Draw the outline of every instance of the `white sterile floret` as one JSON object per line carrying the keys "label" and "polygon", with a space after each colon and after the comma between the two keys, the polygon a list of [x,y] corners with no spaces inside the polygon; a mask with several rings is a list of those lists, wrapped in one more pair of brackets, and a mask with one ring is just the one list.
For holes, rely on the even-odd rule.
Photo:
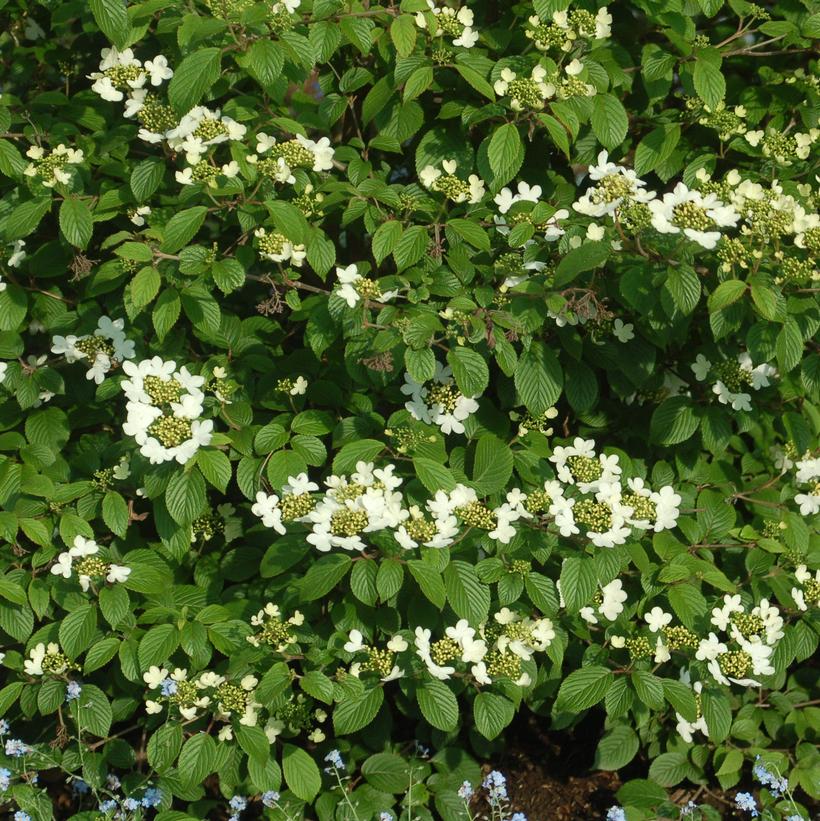
{"label": "white sterile floret", "polygon": [[436,424],[444,434],[457,433],[464,433],[464,421],[478,410],[478,404],[474,397],[466,397],[458,390],[450,367],[437,362],[434,378],[427,383],[418,383],[409,374],[405,372],[405,384],[401,386],[401,391],[411,399],[404,405],[414,418],[427,424]]}
{"label": "white sterile floret", "polygon": [[645,190],[646,183],[637,177],[633,170],[614,163],[609,160],[607,151],[601,151],[598,156],[596,165],[590,166],[588,170],[590,180],[595,183],[573,205],[574,210],[585,215],[597,218],[608,216],[612,217],[621,208],[633,203],[647,204],[655,199],[655,192]]}
{"label": "white sterile floret", "polygon": [[201,389],[205,381],[204,377],[191,374],[185,367],[178,369],[175,362],[155,358],[137,363],[125,362],[123,368],[128,378],[121,386],[128,399],[127,409],[128,415],[122,431],[135,438],[140,447],[140,452],[154,464],[175,460],[182,465],[190,460],[199,448],[210,443],[212,437],[213,421],[199,419],[203,411],[204,394]]}
{"label": "white sterile floret", "polygon": [[362,300],[384,303],[395,297],[399,292],[395,290],[383,292],[377,282],[362,276],[359,272],[356,264],[350,264],[344,268],[336,267],[337,285],[334,293],[345,301],[349,308],[353,308]]}
{"label": "white sterile floret", "polygon": [[626,591],[623,590],[623,585],[620,579],[616,579],[601,588],[602,601],[597,610],[610,621],[614,621],[624,611],[624,604],[628,597]]}
{"label": "white sterile floret", "polygon": [[679,182],[672,192],[664,194],[662,199],[655,199],[648,203],[652,216],[652,226],[660,233],[678,234],[682,231],[685,236],[709,250],[714,249],[722,234],[719,228],[732,227],[736,226],[740,216],[732,206],[723,203],[713,192],[704,196],[698,191],[689,189],[683,182]]}
{"label": "white sterile floret", "polygon": [[485,194],[485,184],[477,175],[473,174],[465,181],[455,175],[458,163],[454,160],[443,160],[440,169],[428,164],[420,171],[419,178],[423,186],[431,190],[442,193],[456,203],[467,202],[473,204],[480,202]]}
{"label": "white sterile floret", "polygon": [[127,360],[135,358],[135,343],[127,338],[124,331],[124,319],[112,320],[104,315],[98,321],[97,329],[90,335],[77,336],[71,335],[64,337],[58,334],[53,337],[51,351],[56,354],[65,356],[67,362],[71,363],[81,360],[88,360],[89,366],[86,377],[97,384],[101,384],[106,374],[113,368]]}

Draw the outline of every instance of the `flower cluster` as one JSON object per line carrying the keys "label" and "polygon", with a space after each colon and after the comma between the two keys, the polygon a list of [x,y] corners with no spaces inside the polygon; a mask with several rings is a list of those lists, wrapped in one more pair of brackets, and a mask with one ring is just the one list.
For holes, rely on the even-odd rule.
{"label": "flower cluster", "polygon": [[334,292],[338,296],[345,301],[349,308],[354,308],[361,300],[383,303],[393,299],[398,293],[397,289],[383,292],[378,282],[365,277],[360,273],[356,264],[352,264],[342,268],[337,266],[336,271],[338,285]]}
{"label": "flower cluster", "polygon": [[445,5],[439,5],[433,0],[426,0],[429,10],[425,12],[421,11],[416,13],[415,20],[418,27],[429,32],[432,37],[437,38],[448,37],[454,46],[460,46],[468,49],[473,47],[478,42],[479,34],[473,27],[474,23],[474,14],[467,6],[462,6],[455,9]]}
{"label": "flower cluster", "polygon": [[751,396],[745,389],[757,391],[770,386],[772,379],[777,377],[777,368],[766,363],[754,366],[750,353],[743,351],[734,358],[725,359],[721,362],[714,364],[702,354],[698,354],[691,368],[697,380],[702,382],[710,378],[715,380],[712,386],[712,392],[717,396],[719,403],[731,406],[733,410],[748,412],[752,411]]}
{"label": "flower cluster", "polygon": [[402,393],[410,397],[405,406],[414,419],[430,424],[436,424],[445,435],[453,433],[464,434],[464,422],[480,408],[475,397],[465,397],[456,386],[451,368],[436,361],[434,378],[427,383],[418,383],[409,373],[405,373],[405,383],[401,388]]}
{"label": "flower cluster", "polygon": [[124,330],[124,319],[112,320],[104,315],[98,320],[97,327],[93,334],[80,336],[71,335],[65,336],[57,335],[53,336],[51,352],[63,356],[70,363],[86,359],[90,365],[85,377],[99,385],[111,370],[126,361],[135,358],[134,341],[127,339]]}
{"label": "flower cluster", "polygon": [[164,705],[176,708],[183,719],[190,720],[209,711],[217,721],[228,722],[235,716],[241,725],[256,726],[262,705],[255,701],[253,693],[259,681],[252,675],[246,675],[237,684],[211,671],[204,671],[195,678],[189,678],[187,669],[177,668],[172,671],[152,665],[142,678],[151,690],[159,691],[155,697],[146,701],[146,711],[150,714],[161,713]]}
{"label": "flower cluster", "polygon": [[27,150],[26,155],[31,161],[24,170],[25,175],[32,178],[38,178],[43,186],[51,188],[58,184],[67,185],[71,180],[71,174],[65,166],[82,164],[84,157],[84,151],[72,148],[61,143],[50,152],[40,146],[32,146]]}
{"label": "flower cluster", "polygon": [[61,552],[50,569],[53,575],[68,579],[76,572],[82,591],[87,592],[95,580],[103,579],[110,584],[126,582],[131,574],[131,568],[111,562],[107,562],[100,558],[100,548],[94,540],[77,535],[68,551]]}
{"label": "flower cluster", "polygon": [[550,21],[546,21],[536,14],[529,18],[525,33],[526,37],[531,40],[538,50],[544,52],[552,50],[565,53],[590,45],[592,41],[608,39],[611,34],[611,26],[613,19],[606,6],[599,8],[595,15],[584,9],[578,9],[554,11]]}
{"label": "flower cluster", "polygon": [[482,179],[475,174],[471,174],[466,181],[455,175],[458,165],[456,160],[443,160],[440,169],[430,165],[425,166],[419,173],[419,179],[424,187],[433,191],[442,193],[449,199],[457,203],[466,202],[472,204],[479,203],[485,195],[485,185]]}
{"label": "flower cluster", "polygon": [[208,445],[212,437],[213,421],[200,419],[203,412],[205,378],[191,374],[186,367],[178,368],[174,361],[165,361],[158,357],[136,363],[125,362],[123,368],[128,378],[121,386],[128,399],[127,408],[128,417],[122,428],[126,435],[133,436],[140,446],[140,451],[153,465],[174,460],[181,464],[188,462],[200,447]]}

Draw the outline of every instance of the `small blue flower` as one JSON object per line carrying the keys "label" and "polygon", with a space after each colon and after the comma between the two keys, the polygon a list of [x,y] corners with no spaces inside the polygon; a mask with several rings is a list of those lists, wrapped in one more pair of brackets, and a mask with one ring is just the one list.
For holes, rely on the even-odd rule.
{"label": "small blue flower", "polygon": [[515,812],[509,821],[527,821],[526,814],[519,812]]}
{"label": "small blue flower", "polygon": [[794,814],[794,815],[789,816],[784,820],[787,821],[808,821],[802,815],[798,814]]}
{"label": "small blue flower", "polygon": [[31,816],[26,812],[21,810],[14,813],[13,820],[16,821],[32,821]]}
{"label": "small blue flower", "polygon": [[8,721],[4,719],[0,719],[0,736],[8,734],[10,730],[10,725]]}
{"label": "small blue flower", "polygon": [[612,806],[607,812],[606,821],[626,821],[626,817],[625,812],[623,808],[619,806]]}
{"label": "small blue flower", "polygon": [[136,812],[140,807],[140,802],[133,798],[129,797],[124,800],[122,805],[124,810],[131,812]]}
{"label": "small blue flower", "polygon": [[345,766],[344,762],[338,749],[333,749],[325,756],[324,760],[330,764],[330,768],[326,768],[326,772],[330,772],[331,769],[338,770],[344,770]]}
{"label": "small blue flower", "polygon": [[108,774],[106,781],[108,788],[113,791],[118,791],[121,787],[121,783],[118,777],[114,774]]}
{"label": "small blue flower", "polygon": [[394,816],[390,813],[386,811],[382,811],[379,816],[378,821],[395,821]]}
{"label": "small blue flower", "polygon": [[489,773],[481,784],[488,793],[488,798],[491,803],[497,803],[507,799],[506,779],[502,773],[494,770]]}
{"label": "small blue flower", "polygon": [[243,811],[247,806],[247,801],[245,797],[236,795],[230,799],[229,804],[234,813],[239,813]]}
{"label": "small blue flower", "polygon": [[68,683],[66,690],[66,701],[70,702],[79,698],[82,691],[82,687],[79,682],[73,680]]}
{"label": "small blue flower", "polygon": [[118,805],[116,800],[112,799],[107,800],[102,802],[99,806],[99,811],[104,814],[112,811],[116,809]]}
{"label": "small blue flower", "polygon": [[474,790],[472,785],[469,780],[465,780],[459,788],[458,791],[458,796],[463,800],[467,801],[474,795]]}
{"label": "small blue flower", "polygon": [[5,754],[10,757],[20,757],[24,756],[30,752],[29,746],[19,739],[8,739],[5,744]]}
{"label": "small blue flower", "polygon": [[262,794],[261,798],[263,805],[270,808],[275,807],[280,798],[280,794],[276,791],[270,790]]}
{"label": "small blue flower", "polygon": [[160,687],[161,694],[164,696],[169,697],[177,693],[178,687],[177,682],[168,677],[161,682]]}
{"label": "small blue flower", "polygon": [[142,798],[141,803],[143,808],[150,808],[158,806],[162,800],[162,794],[160,790],[154,787],[146,789],[146,790]]}
{"label": "small blue flower", "polygon": [[735,801],[737,808],[751,813],[751,817],[758,817],[757,803],[753,795],[749,793],[738,793],[735,798]]}
{"label": "small blue flower", "polygon": [[11,780],[11,771],[6,768],[0,768],[0,792],[4,792],[9,788]]}

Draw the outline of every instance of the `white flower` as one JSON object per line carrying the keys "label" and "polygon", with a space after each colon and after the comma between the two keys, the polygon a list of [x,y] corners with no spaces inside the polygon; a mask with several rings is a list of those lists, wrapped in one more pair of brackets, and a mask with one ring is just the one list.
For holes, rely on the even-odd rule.
{"label": "white flower", "polygon": [[69,552],[61,552],[50,571],[54,575],[58,575],[67,579],[71,577],[72,571],[73,558]]}
{"label": "white flower", "polygon": [[617,618],[624,609],[624,603],[628,597],[626,591],[623,590],[623,585],[620,579],[616,579],[603,587],[601,591],[603,598],[602,602],[598,609],[601,614],[605,616],[608,620],[613,621]]}
{"label": "white flower", "polygon": [[581,61],[577,59],[573,59],[570,63],[566,65],[565,69],[566,73],[570,76],[576,76],[580,74],[584,69],[584,65]]}
{"label": "white flower", "polygon": [[698,381],[705,381],[712,366],[712,364],[701,352],[697,356],[695,362],[690,367]]}
{"label": "white flower", "polygon": [[592,241],[601,241],[605,235],[605,227],[592,223],[587,227],[586,238]]}
{"label": "white flower", "polygon": [[[17,240],[12,243],[12,252],[7,261],[8,266],[14,268],[18,268],[27,255],[25,248],[26,244],[24,240]],[[5,290],[4,286],[1,290]]]}
{"label": "white flower", "polygon": [[359,273],[355,264],[350,264],[344,268],[336,267],[337,281],[342,284],[336,288],[335,293],[346,302],[350,308],[354,308],[361,298],[361,297],[354,284],[363,278]]}
{"label": "white flower", "polygon": [[129,218],[132,223],[140,227],[146,224],[145,216],[146,216],[152,213],[152,209],[147,204],[142,206],[138,206],[131,214]]}
{"label": "white flower", "polygon": [[619,317],[614,320],[613,332],[617,339],[622,343],[626,343],[635,337],[634,326],[630,323],[624,323]]}
{"label": "white flower", "polygon": [[696,654],[696,659],[700,661],[710,661],[714,660],[720,655],[728,651],[725,644],[719,641],[715,633],[710,632],[707,639],[701,639]]}
{"label": "white flower", "polygon": [[103,99],[108,101],[117,102],[124,100],[124,93],[115,87],[111,79],[106,76],[102,76],[93,83],[91,89]]}
{"label": "white flower", "polygon": [[797,493],[794,498],[795,502],[799,505],[800,514],[804,516],[815,515],[820,511],[820,496],[816,493]]}
{"label": "white flower", "polygon": [[665,612],[662,608],[655,606],[649,613],[645,614],[644,618],[648,625],[651,632],[658,632],[668,625],[672,619],[672,614]]}
{"label": "white flower", "polygon": [[152,664],[147,672],[143,673],[143,679],[150,689],[157,689],[168,676],[169,671],[165,668],[161,668]]}
{"label": "white flower", "polygon": [[363,634],[358,630],[354,629],[349,632],[349,640],[344,645],[344,650],[350,653],[355,653],[365,649],[366,646],[363,642]]}
{"label": "white flower", "polygon": [[108,572],[106,576],[106,580],[108,583],[125,582],[129,577],[131,572],[131,568],[111,563],[108,568]]}
{"label": "white flower", "polygon": [[[713,250],[722,235],[718,228],[735,226],[740,216],[731,205],[725,205],[713,192],[704,196],[698,191],[690,190],[683,182],[679,182],[673,191],[664,195],[662,199],[654,199],[648,203],[652,216],[652,225],[658,232],[675,234],[680,232],[706,249]],[[704,228],[704,224],[711,227]]]}
{"label": "white flower", "polygon": [[149,60],[144,63],[144,67],[149,75],[151,84],[154,86],[160,86],[164,80],[170,80],[173,76],[173,71],[168,65],[168,60],[161,54],[155,57],[153,61]]}

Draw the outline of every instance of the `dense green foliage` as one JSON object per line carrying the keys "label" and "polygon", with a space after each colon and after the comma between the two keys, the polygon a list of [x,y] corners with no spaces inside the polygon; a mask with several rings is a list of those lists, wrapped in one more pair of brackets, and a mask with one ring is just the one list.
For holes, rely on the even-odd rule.
{"label": "dense green foliage", "polygon": [[485,805],[468,797],[522,715],[533,712],[546,729],[569,730],[593,710],[603,725],[594,766],[644,772],[621,787],[610,819],[719,818],[717,808],[670,800],[723,789],[744,817],[807,819],[820,796],[816,651],[820,629],[820,407],[817,45],[820,11],[810,0],[755,5],[739,0],[634,0],[600,8],[594,2],[377,0],[0,0],[0,657],[0,811],[16,818],[248,818],[424,821],[506,820],[515,811],[491,777]]}

